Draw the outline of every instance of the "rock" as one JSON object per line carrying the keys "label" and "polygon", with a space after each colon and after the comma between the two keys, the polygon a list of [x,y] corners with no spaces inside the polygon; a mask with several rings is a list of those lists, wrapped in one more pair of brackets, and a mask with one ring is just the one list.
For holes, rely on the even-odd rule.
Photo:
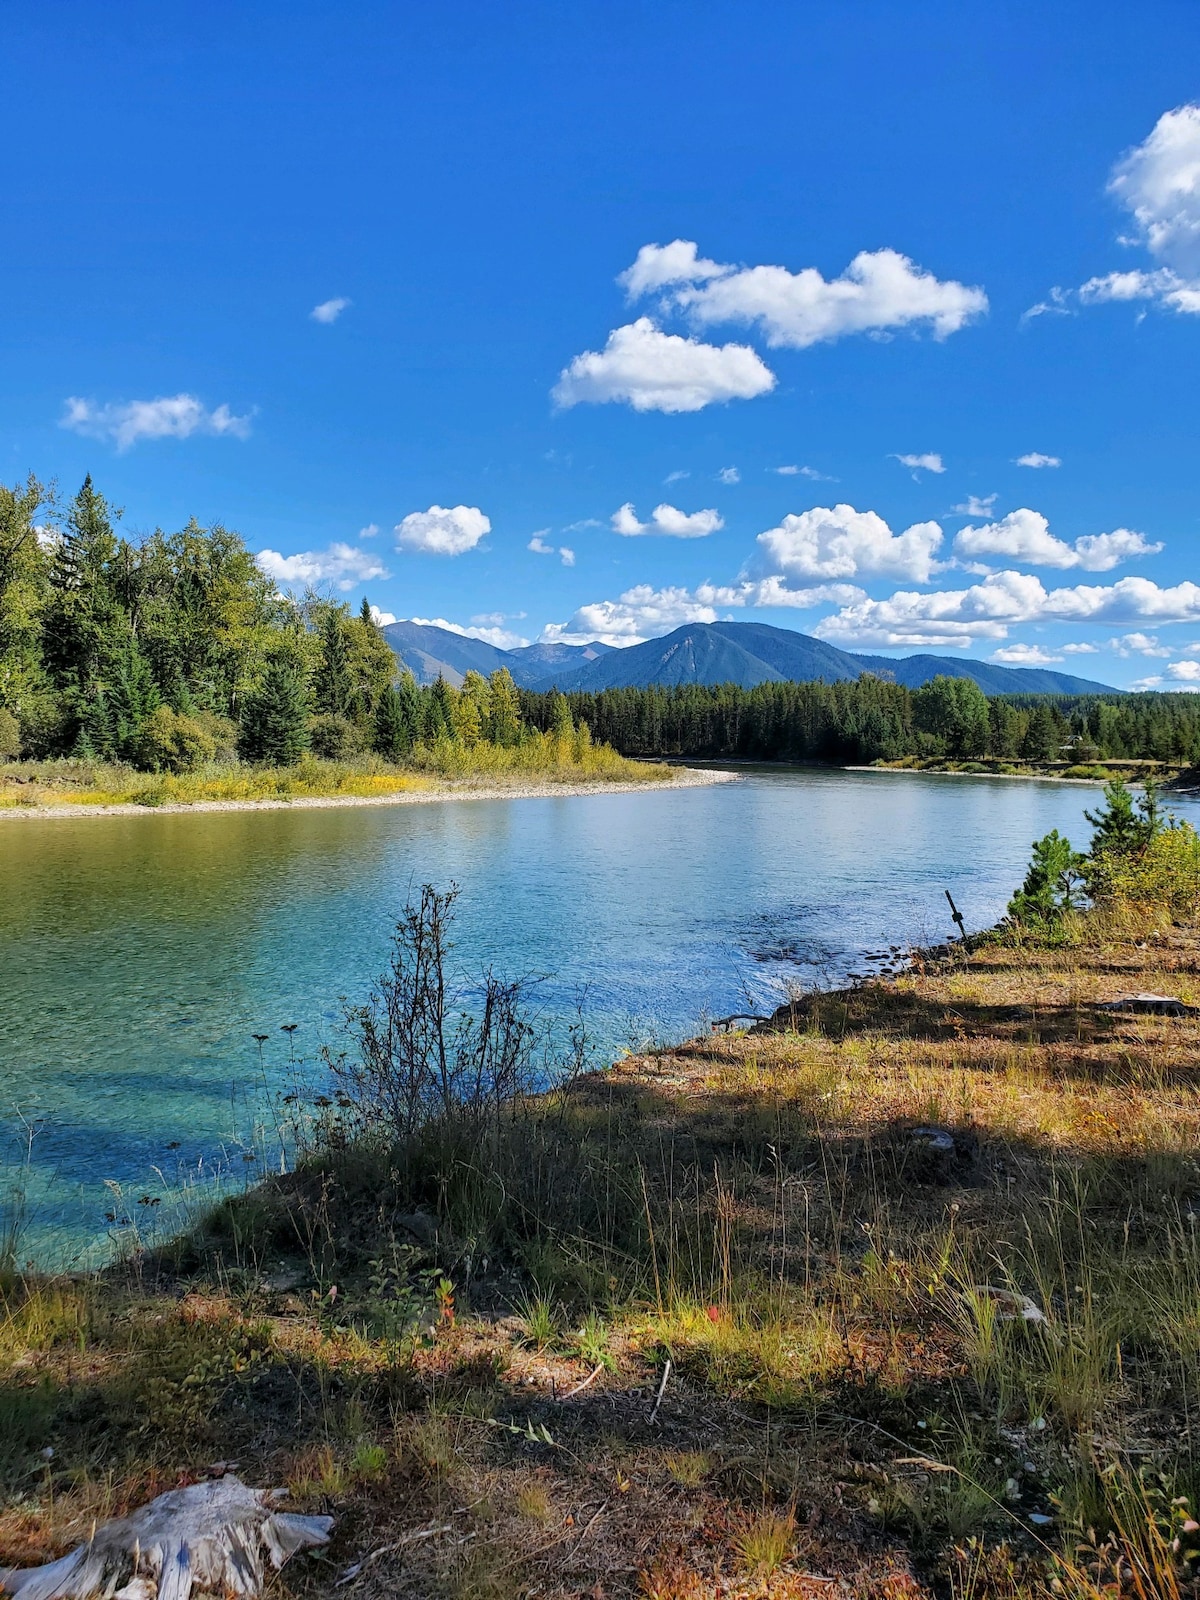
{"label": "rock", "polygon": [[1200,1013],[1200,1007],[1188,1004],[1175,997],[1150,993],[1136,993],[1122,996],[1110,1001],[1097,1002],[1097,1009],[1115,1013],[1136,1013],[1175,1016],[1191,1015]]}
{"label": "rock", "polygon": [[991,1285],[972,1285],[967,1293],[972,1296],[991,1301],[996,1306],[997,1320],[1004,1321],[1020,1320],[1033,1324],[1046,1324],[1047,1320],[1040,1308],[1028,1297],[1017,1292]]}
{"label": "rock", "polygon": [[946,1128],[934,1125],[926,1125],[907,1130],[903,1136],[907,1147],[907,1168],[918,1181],[944,1183],[960,1173],[974,1159],[977,1143],[974,1133],[957,1134]]}
{"label": "rock", "polygon": [[262,1594],[267,1556],[276,1571],[298,1550],[327,1543],[333,1518],[295,1515],[274,1510],[274,1502],[285,1494],[284,1490],[258,1491],[231,1475],[163,1493],[131,1516],[101,1525],[90,1540],[52,1563],[29,1569],[0,1569],[0,1589],[17,1600],[97,1600],[106,1594],[118,1600],[187,1600],[194,1589],[230,1596],[254,1597]]}
{"label": "rock", "polygon": [[422,1246],[429,1249],[435,1248],[437,1242],[438,1230],[436,1221],[426,1213],[418,1212],[396,1215],[394,1219],[396,1225],[406,1231]]}

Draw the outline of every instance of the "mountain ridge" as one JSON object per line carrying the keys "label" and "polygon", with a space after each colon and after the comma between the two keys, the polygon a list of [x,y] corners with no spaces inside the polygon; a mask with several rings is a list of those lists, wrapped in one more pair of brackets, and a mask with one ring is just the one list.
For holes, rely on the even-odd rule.
{"label": "mountain ridge", "polygon": [[847,652],[810,635],[757,622],[691,623],[638,645],[616,648],[597,641],[586,645],[536,644],[509,650],[429,624],[396,621],[381,630],[397,657],[421,683],[431,683],[440,675],[457,687],[470,669],[485,674],[507,667],[519,688],[595,692],[610,688],[732,683],[745,688],[768,681],[850,681],[867,671],[914,689],[940,675],[971,679],[987,694],[1024,693],[1092,694],[1124,692],[1110,685],[1043,668],[1020,668],[926,653],[897,658]]}

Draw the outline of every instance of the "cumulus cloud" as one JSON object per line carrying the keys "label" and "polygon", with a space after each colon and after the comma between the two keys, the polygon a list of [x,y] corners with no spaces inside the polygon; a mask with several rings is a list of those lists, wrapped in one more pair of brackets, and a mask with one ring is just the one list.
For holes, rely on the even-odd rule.
{"label": "cumulus cloud", "polygon": [[639,522],[632,503],[626,502],[611,517],[612,530],[623,537],[658,535],[686,539],[704,537],[724,527],[723,519],[715,509],[702,509],[689,515],[666,503],[655,506],[649,522]]}
{"label": "cumulus cloud", "polygon": [[441,628],[464,637],[477,639],[505,650],[523,647],[531,641],[519,634],[499,626],[466,626],[441,618],[426,619],[415,616],[410,619],[415,625]]}
{"label": "cumulus cloud", "polygon": [[795,578],[837,579],[863,575],[885,575],[926,583],[936,569],[935,555],[944,537],[937,522],[918,523],[899,534],[893,534],[887,523],[873,511],[860,512],[848,504],[831,507],[816,507],[798,515],[786,515],[780,524],[757,537],[758,552],[754,564],[759,572],[776,572]]}
{"label": "cumulus cloud", "polygon": [[735,466],[731,466],[720,469],[716,476],[720,483],[731,486],[738,484],[741,480],[740,470]]}
{"label": "cumulus cloud", "polygon": [[388,571],[374,554],[344,543],[334,542],[324,551],[305,552],[288,556],[266,548],[254,557],[261,570],[279,584],[288,587],[309,586],[328,581],[345,593],[362,582],[389,577]]}
{"label": "cumulus cloud", "polygon": [[329,325],[335,322],[340,316],[353,302],[347,297],[334,297],[313,307],[309,314],[311,319],[321,324]]}
{"label": "cumulus cloud", "polygon": [[1173,663],[1166,668],[1168,676],[1177,682],[1192,683],[1200,683],[1200,662],[1193,660],[1186,660]]}
{"label": "cumulus cloud", "polygon": [[992,556],[1028,562],[1033,565],[1064,569],[1075,567],[1098,572],[1111,570],[1123,561],[1160,552],[1162,544],[1151,544],[1138,532],[1120,528],[1108,533],[1081,536],[1070,544],[1050,534],[1047,520],[1043,514],[1021,507],[995,522],[963,528],[954,539],[955,555],[971,559]]}
{"label": "cumulus cloud", "polygon": [[397,618],[395,614],[383,610],[371,603],[370,608],[371,619],[377,626],[384,627],[396,622]]}
{"label": "cumulus cloud", "polygon": [[1110,585],[1081,585],[1047,591],[1035,575],[1003,570],[966,589],[934,592],[898,591],[885,600],[864,597],[823,619],[813,631],[820,637],[842,646],[923,647],[965,646],[975,639],[1005,639],[1012,625],[1048,620],[1124,624],[1148,621],[1156,624],[1200,621],[1200,585],[1187,581],[1165,589],[1142,577],[1125,577]]}
{"label": "cumulus cloud", "polygon": [[951,508],[953,513],[973,517],[992,517],[994,504],[998,496],[994,493],[988,496],[980,497],[970,493],[965,501]]}
{"label": "cumulus cloud", "polygon": [[1161,645],[1157,637],[1137,630],[1112,640],[1112,646],[1123,658],[1135,654],[1148,657],[1169,658],[1172,653],[1170,648]]}
{"label": "cumulus cloud", "polygon": [[142,441],[168,438],[186,439],[195,435],[246,438],[251,430],[251,415],[234,415],[226,403],[209,411],[196,396],[181,393],[174,396],[99,405],[94,401],[77,397],[67,398],[60,426],[84,436],[112,442],[121,453]]}
{"label": "cumulus cloud", "polygon": [[474,549],[491,528],[490,520],[479,508],[462,505],[446,508],[434,504],[427,511],[409,513],[395,528],[398,548],[437,555],[456,556]]}
{"label": "cumulus cloud", "polygon": [[558,555],[564,566],[570,567],[575,565],[575,554],[573,550],[566,546],[557,548],[545,540],[543,535],[551,531],[547,528],[533,535],[529,541],[527,547],[530,551],[540,555]]}
{"label": "cumulus cloud", "polygon": [[927,471],[936,474],[942,474],[946,471],[942,456],[934,452],[916,454],[903,454],[893,453],[892,458],[897,460],[901,464],[913,471],[914,477],[921,471]]}
{"label": "cumulus cloud", "polygon": [[1157,266],[1109,272],[1091,278],[1076,290],[1052,289],[1048,300],[1032,308],[1028,315],[1068,311],[1076,304],[1149,301],[1183,314],[1200,314],[1200,105],[1190,103],[1163,114],[1147,138],[1116,162],[1107,190],[1132,217],[1135,231],[1119,242],[1144,248]]}
{"label": "cumulus cloud", "polygon": [[378,536],[380,529],[378,525],[372,522],[359,530],[358,536],[360,539],[367,538],[372,538]]}
{"label": "cumulus cloud", "polygon": [[582,403],[625,402],[638,412],[688,413],[730,399],[750,399],[769,392],[775,387],[776,377],[749,346],[737,344],[715,346],[692,338],[663,332],[650,317],[642,317],[611,332],[603,351],[584,351],[564,369],[552,395],[558,405],[565,408]]}
{"label": "cumulus cloud", "polygon": [[1079,654],[1096,654],[1100,652],[1100,646],[1091,642],[1075,642],[1065,644],[1060,647],[1064,655]]}
{"label": "cumulus cloud", "polygon": [[1015,464],[1020,466],[1033,469],[1044,469],[1057,468],[1061,466],[1061,458],[1056,456],[1034,451],[1022,455],[1015,459]]}
{"label": "cumulus cloud", "polygon": [[546,625],[540,638],[547,642],[580,643],[598,641],[617,646],[632,645],[668,633],[689,622],[716,622],[723,611],[750,606],[787,606],[805,608],[824,603],[847,605],[863,597],[862,591],[848,585],[825,585],[803,590],[790,590],[782,579],[774,577],[758,581],[745,580],[733,585],[700,584],[694,591],[681,586],[659,589],[643,584],[624,591],[617,600],[604,600],[581,606],[566,623]]}
{"label": "cumulus cloud", "polygon": [[989,658],[996,663],[1014,667],[1039,667],[1059,662],[1063,659],[1061,655],[1049,653],[1037,645],[1025,643],[1017,643],[997,649]]}
{"label": "cumulus cloud", "polygon": [[987,296],[981,288],[940,280],[894,249],[859,253],[840,277],[829,281],[814,267],[794,273],[781,266],[736,267],[699,257],[695,243],[678,239],[665,246],[647,245],[620,279],[632,300],[659,291],[668,303],[703,325],[732,322],[756,324],[770,347],[804,348],[862,331],[879,334],[909,327],[926,327],[941,340],[987,311]]}

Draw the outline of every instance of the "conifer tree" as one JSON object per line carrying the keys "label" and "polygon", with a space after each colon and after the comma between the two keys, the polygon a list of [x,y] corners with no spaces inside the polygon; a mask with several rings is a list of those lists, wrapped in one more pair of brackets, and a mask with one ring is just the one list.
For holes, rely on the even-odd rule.
{"label": "conifer tree", "polygon": [[268,665],[260,685],[246,700],[242,713],[239,738],[239,752],[249,760],[284,766],[295,765],[308,747],[308,706],[302,677],[296,665],[285,660],[275,660]]}
{"label": "conifer tree", "polygon": [[321,627],[321,661],[314,680],[314,698],[317,711],[336,716],[346,716],[349,711],[353,690],[349,659],[349,651],[341,608],[331,608],[326,614]]}
{"label": "conifer tree", "polygon": [[410,751],[413,743],[412,724],[407,713],[408,709],[400,692],[395,686],[390,685],[380,694],[376,707],[374,722],[373,748],[387,759],[398,762]]}

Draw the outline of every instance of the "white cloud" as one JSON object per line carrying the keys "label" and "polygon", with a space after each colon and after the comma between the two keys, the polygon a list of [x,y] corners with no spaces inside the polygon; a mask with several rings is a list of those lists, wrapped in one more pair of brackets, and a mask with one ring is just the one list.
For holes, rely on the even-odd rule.
{"label": "white cloud", "polygon": [[1109,533],[1082,536],[1069,544],[1051,535],[1046,517],[1027,508],[1019,508],[996,522],[963,528],[953,541],[956,555],[972,559],[995,556],[1041,566],[1064,569],[1076,567],[1091,571],[1108,571],[1127,559],[1159,553],[1162,544],[1151,544],[1140,533],[1126,529],[1117,529]]}
{"label": "white cloud", "polygon": [[731,466],[720,469],[716,476],[720,483],[730,486],[738,484],[741,480],[740,470],[735,466]]}
{"label": "white cloud", "polygon": [[625,537],[657,535],[686,539],[704,537],[724,527],[723,519],[715,509],[705,509],[687,514],[666,503],[655,506],[648,523],[639,522],[632,504],[627,502],[612,515],[611,524],[613,531]]}
{"label": "white cloud", "polygon": [[474,549],[483,537],[491,531],[490,519],[478,508],[461,505],[451,508],[445,508],[434,504],[427,511],[409,513],[395,528],[398,548],[439,555],[455,556]]}
{"label": "white cloud", "polygon": [[542,537],[551,530],[547,528],[533,535],[529,541],[527,547],[530,551],[540,555],[558,555],[564,566],[570,567],[575,565],[575,552],[567,547],[561,547],[557,549]]}
{"label": "white cloud", "polygon": [[182,393],[171,397],[98,405],[93,401],[77,397],[68,397],[60,426],[85,436],[110,441],[122,452],[141,441],[168,438],[185,439],[194,435],[248,437],[251,427],[251,415],[234,415],[225,403],[210,411],[193,395]]}
{"label": "white cloud", "polygon": [[1063,656],[1046,652],[1039,646],[1022,642],[996,649],[989,658],[996,663],[1014,667],[1037,667],[1049,665],[1061,661]]}
{"label": "white cloud", "polygon": [[1135,631],[1112,640],[1112,647],[1123,657],[1138,654],[1146,657],[1169,658],[1172,653],[1171,648],[1160,645],[1158,637]]}
{"label": "white cloud", "polygon": [[1016,458],[1015,463],[1020,466],[1033,469],[1042,469],[1057,468],[1061,466],[1061,458],[1035,451],[1026,453]]}
{"label": "white cloud", "polygon": [[481,640],[504,650],[522,647],[530,642],[527,638],[498,626],[485,627],[475,626],[465,626],[440,618],[425,619],[415,616],[408,620],[417,625],[441,628],[464,637]]}
{"label": "white cloud", "polygon": [[552,397],[563,408],[582,403],[626,402],[639,412],[687,413],[699,410],[712,403],[753,398],[773,390],[777,379],[748,345],[733,344],[716,346],[662,331],[652,319],[643,317],[610,333],[603,352],[587,351],[576,357],[562,373]]}
{"label": "white cloud", "polygon": [[337,321],[344,310],[348,308],[353,302],[347,297],[334,297],[313,307],[309,315],[311,319],[321,324],[329,325]]}
{"label": "white cloud", "polygon": [[790,477],[801,476],[812,481],[818,481],[833,482],[837,480],[829,475],[825,474],[810,466],[790,464],[767,469],[778,475]]}
{"label": "white cloud", "polygon": [[973,494],[968,495],[966,501],[952,507],[952,513],[974,517],[992,517],[997,494],[993,493],[987,496],[979,497]]}
{"label": "white cloud", "polygon": [[686,479],[690,476],[690,472],[686,470],[676,470],[669,473],[663,481],[667,485]]}
{"label": "white cloud", "polygon": [[946,471],[942,456],[937,453],[931,452],[920,454],[893,454],[892,458],[913,471],[915,476],[919,471],[928,471],[938,475]]}
{"label": "white cloud", "polygon": [[1089,642],[1066,643],[1060,647],[1064,655],[1081,654],[1096,654],[1100,652],[1100,648],[1097,644]]}
{"label": "white cloud", "polygon": [[1115,166],[1108,189],[1135,218],[1141,240],[1152,255],[1186,272],[1200,274],[1200,105],[1190,103],[1163,115],[1145,141],[1128,152]]}
{"label": "white cloud", "polygon": [[394,614],[383,610],[373,604],[370,607],[370,614],[373,621],[381,628],[397,622],[397,618]]}
{"label": "white cloud", "polygon": [[378,525],[372,522],[359,530],[359,539],[376,537],[379,533],[380,529]]}
{"label": "white cloud", "polygon": [[1168,675],[1177,682],[1200,683],[1200,662],[1193,660],[1186,660],[1171,663],[1166,670]]}
{"label": "white cloud", "polygon": [[1110,585],[1081,585],[1047,591],[1037,577],[1014,571],[1003,571],[963,590],[934,592],[899,591],[883,601],[864,597],[817,624],[814,634],[842,646],[870,645],[918,648],[928,646],[965,646],[975,638],[1005,639],[1011,625],[1048,620],[1122,624],[1148,621],[1159,624],[1200,621],[1200,585],[1187,581],[1166,589],[1140,577],[1125,577]]}
{"label": "white cloud", "polygon": [[755,565],[760,571],[781,573],[790,577],[834,579],[873,574],[905,578],[917,582],[928,582],[937,565],[934,558],[944,535],[935,521],[916,524],[895,536],[885,521],[874,512],[860,512],[850,505],[840,504],[832,508],[816,507],[798,515],[786,515],[779,526],[758,535]]}
{"label": "white cloud", "polygon": [[781,266],[734,267],[698,257],[695,243],[677,239],[667,246],[644,245],[633,266],[620,276],[631,298],[669,289],[666,299],[702,325],[726,322],[756,323],[770,346],[802,348],[857,332],[877,332],[926,325],[939,340],[955,332],[988,309],[985,291],[953,281],[940,281],[897,251],[886,249],[858,254],[841,277],[827,281],[815,267],[794,273]]}
{"label": "white cloud", "polygon": [[303,552],[290,557],[266,548],[254,557],[261,570],[278,583],[289,587],[308,586],[324,582],[333,582],[339,590],[348,591],[362,582],[389,577],[388,571],[374,554],[336,541],[323,551]]}
{"label": "white cloud", "polygon": [[1142,246],[1159,265],[1149,271],[1139,268],[1093,276],[1076,290],[1052,289],[1049,300],[1031,308],[1026,317],[1050,311],[1069,311],[1073,303],[1085,305],[1109,302],[1151,301],[1184,314],[1200,314],[1200,104],[1186,104],[1162,115],[1147,138],[1117,161],[1107,189],[1134,218],[1135,234],[1121,239],[1122,244]]}
{"label": "white cloud", "polygon": [[796,476],[801,472],[801,468],[793,464],[779,466],[772,469],[768,469],[782,476]]}
{"label": "white cloud", "polygon": [[785,606],[802,609],[825,603],[846,605],[864,597],[862,591],[844,584],[823,585],[803,590],[790,590],[778,576],[759,581],[744,581],[727,586],[704,583],[691,590],[681,586],[655,590],[651,585],[638,585],[622,593],[618,600],[606,600],[583,605],[566,623],[546,625],[540,637],[547,642],[584,643],[596,640],[618,646],[637,644],[669,632],[688,622],[717,622],[722,611],[756,606]]}

